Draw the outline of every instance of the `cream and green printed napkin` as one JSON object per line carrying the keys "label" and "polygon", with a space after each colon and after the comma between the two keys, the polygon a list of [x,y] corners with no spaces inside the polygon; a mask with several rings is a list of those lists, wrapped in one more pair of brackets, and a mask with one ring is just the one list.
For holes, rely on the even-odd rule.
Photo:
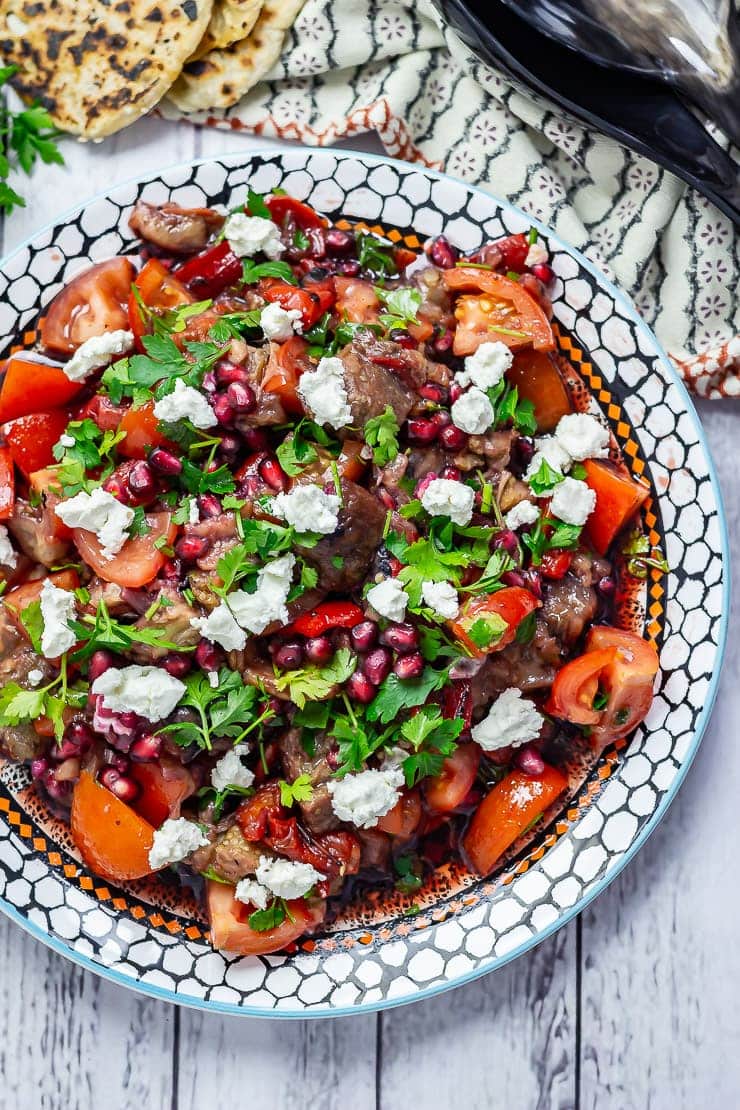
{"label": "cream and green printed napkin", "polygon": [[391,156],[421,162],[478,185],[514,203],[552,227],[567,242],[580,249],[630,295],[683,374],[689,387],[710,398],[740,395],[740,299],[738,293],[739,234],[727,217],[665,170],[611,140],[589,130],[537,96],[523,93],[499,74],[475,60],[451,30],[445,27],[424,0],[307,0],[285,42],[282,56],[268,77],[232,109],[186,117],[217,127],[239,128],[320,146],[374,129]]}

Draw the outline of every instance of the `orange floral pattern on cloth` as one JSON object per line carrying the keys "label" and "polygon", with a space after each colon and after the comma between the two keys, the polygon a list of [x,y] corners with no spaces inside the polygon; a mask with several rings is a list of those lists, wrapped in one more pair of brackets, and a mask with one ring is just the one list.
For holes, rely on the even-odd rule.
{"label": "orange floral pattern on cloth", "polygon": [[[553,228],[565,241],[580,249],[633,299],[693,391],[708,398],[740,395],[740,304],[737,269],[738,233],[729,220],[702,197],[655,164],[578,123],[547,102],[478,62],[450,29],[443,26],[428,0],[307,0],[267,81],[255,87],[234,108],[185,117],[197,123],[323,146],[373,130],[391,156],[436,168],[504,197]],[[161,114],[179,119],[177,109],[165,103]]]}

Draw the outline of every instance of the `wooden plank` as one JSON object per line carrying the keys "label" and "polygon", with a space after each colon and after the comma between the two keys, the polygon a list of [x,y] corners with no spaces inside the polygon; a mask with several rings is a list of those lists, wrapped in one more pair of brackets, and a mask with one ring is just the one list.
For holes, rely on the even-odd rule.
{"label": "wooden plank", "polygon": [[251,1110],[346,1110],[375,1110],[376,1032],[377,1019],[373,1014],[346,1019],[274,1022],[269,1020],[245,1018],[221,1018],[183,1009],[180,1018],[180,1028],[177,1097],[177,1110],[200,1110],[205,1106],[233,1105],[235,1092],[239,1092]]}
{"label": "wooden plank", "polygon": [[[624,1110],[693,1110],[697,1107],[737,1106],[740,1087],[740,1009],[737,998],[740,964],[737,924],[740,902],[735,877],[737,870],[737,784],[740,779],[740,748],[737,742],[737,722],[740,717],[740,661],[737,634],[740,606],[736,592],[724,674],[714,716],[693,767],[667,817],[630,866],[583,916],[583,1015],[581,1107],[585,1110],[614,1106]],[[736,463],[737,412],[731,405],[702,405],[702,413],[723,483],[731,530],[731,549],[736,551],[740,542],[740,508]]]}
{"label": "wooden plank", "polygon": [[58,956],[4,917],[0,916],[0,961],[4,970],[0,984],[0,1074],[2,1078],[1,1106],[45,1110],[84,1110],[106,1106],[120,1110],[169,1110],[175,1017],[173,1008],[110,984]]}
{"label": "wooden plank", "polygon": [[406,1110],[413,1106],[457,1107],[461,1110],[565,1110],[576,1105],[576,926],[574,922],[527,955],[469,985],[423,1002],[381,1014],[379,1105],[385,1110]]}

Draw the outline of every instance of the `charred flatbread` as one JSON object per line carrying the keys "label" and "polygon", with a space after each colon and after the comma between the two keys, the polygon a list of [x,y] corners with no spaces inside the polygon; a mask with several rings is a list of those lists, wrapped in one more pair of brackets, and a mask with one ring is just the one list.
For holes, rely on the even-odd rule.
{"label": "charred flatbread", "polygon": [[194,54],[193,59],[201,58],[212,50],[221,50],[245,39],[251,32],[258,18],[263,5],[263,0],[214,0],[213,12],[204,36]]}

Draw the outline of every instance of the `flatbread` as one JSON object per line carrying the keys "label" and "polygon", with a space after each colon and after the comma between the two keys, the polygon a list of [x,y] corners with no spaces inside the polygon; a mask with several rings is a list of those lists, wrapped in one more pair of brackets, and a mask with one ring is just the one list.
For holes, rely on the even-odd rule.
{"label": "flatbread", "polygon": [[204,36],[193,55],[193,60],[200,58],[213,50],[223,49],[243,40],[251,33],[263,6],[263,0],[214,0],[213,12]]}
{"label": "flatbread", "polygon": [[0,5],[0,56],[5,64],[17,63],[21,69],[12,82],[22,98],[38,98],[60,128],[90,139],[99,139],[122,128],[150,110],[163,96],[201,40],[211,18],[214,0],[113,0],[109,4],[95,0],[1,0]]}
{"label": "flatbread", "polygon": [[241,97],[267,74],[279,57],[282,47],[285,31],[291,27],[305,0],[266,0],[255,26],[248,38],[225,49],[212,51],[199,60],[189,62],[169,92],[168,98],[181,112],[194,112],[207,109],[232,107]]}

